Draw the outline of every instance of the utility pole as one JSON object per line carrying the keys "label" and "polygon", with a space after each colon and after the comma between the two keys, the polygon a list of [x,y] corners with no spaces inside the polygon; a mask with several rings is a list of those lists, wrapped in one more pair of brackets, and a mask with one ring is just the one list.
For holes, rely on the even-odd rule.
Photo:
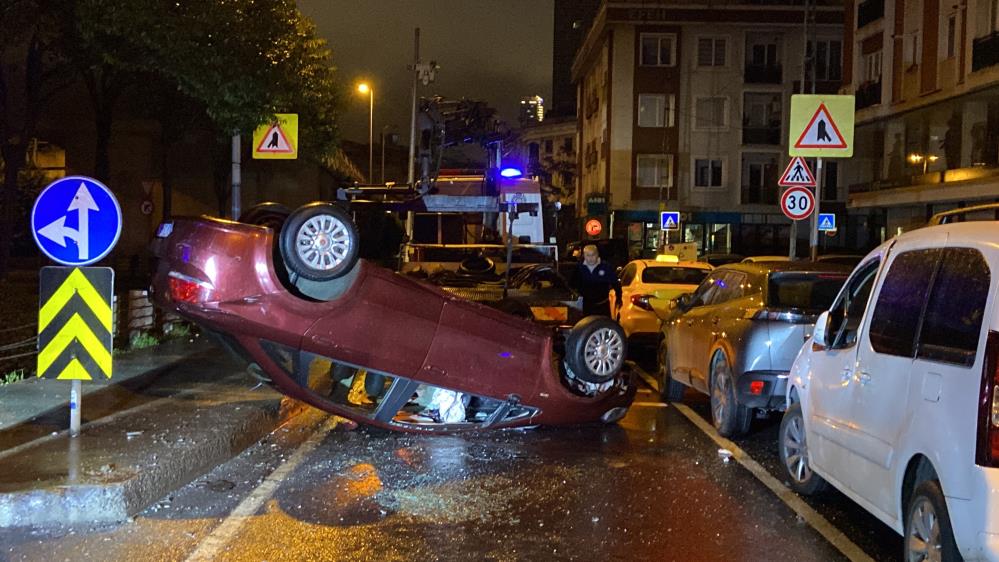
{"label": "utility pole", "polygon": [[[815,188],[815,207],[813,211],[811,219],[810,242],[810,257],[811,261],[817,260],[818,254],[818,219],[821,207],[821,197],[823,181],[823,161],[822,157],[817,157],[816,161]],[[811,85],[811,94],[815,95],[817,77],[813,69]],[[806,6],[806,19],[810,19],[814,14]],[[812,51],[812,58],[816,55],[815,48]],[[807,51],[807,36],[806,38],[806,53]],[[806,5],[808,7],[808,0],[806,0]]]}
{"label": "utility pole", "polygon": [[[801,79],[799,89],[799,94],[805,94],[805,86],[807,78],[808,54],[808,41],[809,37],[808,32],[808,0],[804,0],[803,5],[803,36],[801,74]],[[792,219],[791,224],[789,242],[789,259],[795,260],[797,256],[798,221]]]}

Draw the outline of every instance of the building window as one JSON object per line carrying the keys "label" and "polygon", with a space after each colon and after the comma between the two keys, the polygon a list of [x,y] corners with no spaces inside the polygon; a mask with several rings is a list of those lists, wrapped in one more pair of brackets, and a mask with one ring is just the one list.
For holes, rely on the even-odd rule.
{"label": "building window", "polygon": [[879,51],[865,55],[864,54],[863,61],[864,82],[871,83],[879,82],[881,79],[881,73],[882,53]]}
{"label": "building window", "polygon": [[562,148],[563,152],[569,154],[573,153],[574,149],[574,141],[573,137],[566,137],[563,142],[563,146]]}
{"label": "building window", "polygon": [[723,129],[728,126],[727,113],[727,98],[723,97],[705,97],[703,98],[697,98],[695,104],[695,129]]}
{"label": "building window", "polygon": [[951,14],[948,18],[947,29],[947,58],[953,58],[956,53],[956,16]]}
{"label": "building window", "polygon": [[675,66],[675,35],[671,34],[641,34],[640,39],[641,43],[640,64],[643,66]]}
{"label": "building window", "polygon": [[745,93],[743,107],[743,144],[764,144],[777,145],[781,144],[782,112],[781,93]]}
{"label": "building window", "polygon": [[777,164],[777,154],[771,153],[744,153],[743,158],[742,181],[742,195],[741,200],[743,204],[776,204],[778,191],[777,181],[779,176],[779,172]]}
{"label": "building window", "polygon": [[697,65],[703,67],[718,67],[725,66],[726,62],[726,40],[723,38],[698,38]]}
{"label": "building window", "polygon": [[809,41],[809,57],[814,57],[814,63],[813,70],[815,79],[823,81],[833,81],[837,82],[842,80],[842,42],[839,40],[819,40],[814,42]]}
{"label": "building window", "polygon": [[912,67],[918,64],[919,59],[918,46],[919,32],[913,32],[903,37],[903,62],[906,68]]}
{"label": "building window", "polygon": [[638,127],[672,127],[674,124],[674,96],[662,94],[639,94],[638,99]]}
{"label": "building window", "polygon": [[665,154],[639,154],[637,157],[637,185],[640,187],[672,187],[672,178],[673,156]]}
{"label": "building window", "polygon": [[554,146],[554,143],[552,139],[548,139],[544,141],[545,153],[550,155],[553,151]]}
{"label": "building window", "polygon": [[701,159],[699,158],[694,160],[694,186],[702,188],[716,188],[722,186],[723,163],[721,159]]}

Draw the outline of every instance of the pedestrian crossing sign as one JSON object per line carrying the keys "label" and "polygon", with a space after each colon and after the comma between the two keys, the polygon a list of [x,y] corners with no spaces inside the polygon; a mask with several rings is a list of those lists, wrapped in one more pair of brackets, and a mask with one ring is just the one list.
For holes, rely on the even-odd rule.
{"label": "pedestrian crossing sign", "polygon": [[793,157],[789,163],[784,173],[778,181],[778,185],[782,187],[793,187],[797,186],[806,187],[816,187],[815,177],[809,168],[807,162],[801,157]]}
{"label": "pedestrian crossing sign", "polygon": [[818,216],[818,231],[837,231],[836,222],[836,216],[832,213],[820,213]]}
{"label": "pedestrian crossing sign", "polygon": [[297,159],[298,137],[298,114],[276,114],[276,121],[258,126],[253,135],[253,159]]}
{"label": "pedestrian crossing sign", "polygon": [[855,105],[854,96],[844,95],[792,95],[789,130],[789,152],[791,156],[847,158],[853,156],[853,148]]}
{"label": "pedestrian crossing sign", "polygon": [[680,213],[677,211],[661,211],[661,230],[666,231],[675,231],[679,230],[680,220]]}

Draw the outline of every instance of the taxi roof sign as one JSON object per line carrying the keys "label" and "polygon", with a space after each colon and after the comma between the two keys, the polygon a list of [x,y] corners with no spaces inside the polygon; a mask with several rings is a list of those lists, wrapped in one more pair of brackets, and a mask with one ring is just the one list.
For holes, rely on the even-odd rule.
{"label": "taxi roof sign", "polygon": [[847,158],[853,155],[855,101],[853,95],[792,95],[789,134],[789,154],[793,156]]}

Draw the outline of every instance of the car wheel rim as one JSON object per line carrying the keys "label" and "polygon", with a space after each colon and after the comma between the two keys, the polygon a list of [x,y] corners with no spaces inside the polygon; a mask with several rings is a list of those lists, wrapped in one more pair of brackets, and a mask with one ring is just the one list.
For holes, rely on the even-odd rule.
{"label": "car wheel rim", "polygon": [[799,483],[807,482],[811,476],[811,471],[808,465],[807,447],[801,416],[794,416],[788,423],[782,441],[785,466],[789,475]]}
{"label": "car wheel rim", "polygon": [[584,351],[586,364],[590,371],[599,376],[610,376],[623,364],[623,340],[621,336],[616,330],[609,328],[603,328],[596,331],[587,339]]}
{"label": "car wheel rim", "polygon": [[912,562],[920,562],[924,561],[937,562],[942,560],[942,545],[939,519],[931,502],[926,497],[921,497],[911,511],[909,529],[907,539],[907,561]]}
{"label": "car wheel rim", "polygon": [[324,271],[332,270],[344,262],[350,250],[351,241],[347,226],[339,219],[331,215],[317,215],[304,222],[297,232],[296,241],[296,251],[299,258],[309,267],[315,270]]}
{"label": "car wheel rim", "polygon": [[715,371],[714,382],[711,395],[713,419],[716,427],[721,426],[729,408],[728,377],[725,369],[724,360],[718,360],[715,365]]}

